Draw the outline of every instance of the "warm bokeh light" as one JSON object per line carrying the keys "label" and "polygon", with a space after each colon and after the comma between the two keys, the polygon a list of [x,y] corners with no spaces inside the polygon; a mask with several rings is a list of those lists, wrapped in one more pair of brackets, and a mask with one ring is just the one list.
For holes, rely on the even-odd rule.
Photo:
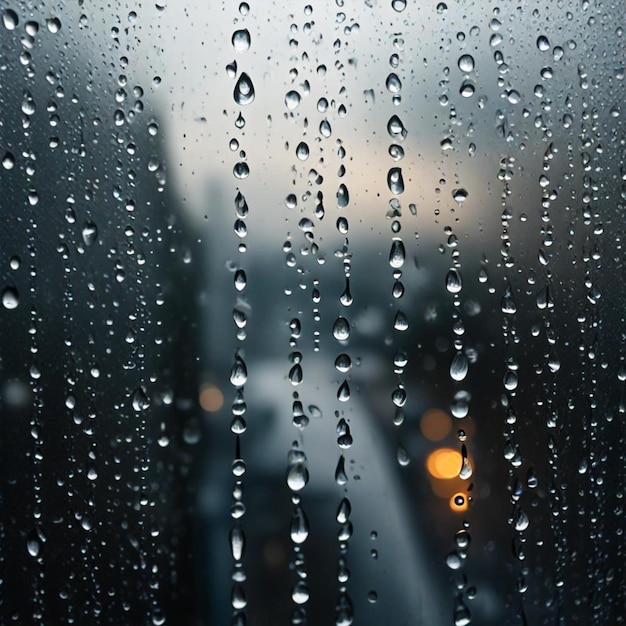
{"label": "warm bokeh light", "polygon": [[428,456],[426,464],[428,471],[433,477],[441,479],[448,479],[457,478],[462,464],[462,457],[459,451],[449,448],[440,448],[435,450]]}
{"label": "warm bokeh light", "polygon": [[224,402],[224,398],[222,393],[218,387],[212,384],[202,385],[199,396],[199,402],[203,410],[210,412],[215,412],[221,409]]}
{"label": "warm bokeh light", "polygon": [[466,495],[462,493],[455,493],[450,499],[449,504],[452,511],[458,512],[462,512],[468,510],[468,499]]}
{"label": "warm bokeh light", "polygon": [[452,430],[452,420],[449,414],[442,410],[437,408],[433,408],[426,411],[422,416],[420,423],[420,427],[423,435],[428,439],[432,441],[439,441],[445,438]]}

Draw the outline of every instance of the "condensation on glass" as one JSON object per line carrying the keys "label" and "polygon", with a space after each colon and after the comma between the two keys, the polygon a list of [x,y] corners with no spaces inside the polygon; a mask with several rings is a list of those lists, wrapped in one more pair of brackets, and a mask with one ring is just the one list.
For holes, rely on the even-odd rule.
{"label": "condensation on glass", "polygon": [[0,295],[0,614],[2,623],[35,624],[317,625],[620,624],[626,620],[624,512],[626,378],[624,260],[626,169],[623,6],[616,0],[509,3],[411,2],[404,0],[268,3],[147,2],[4,2],[0,5]]}

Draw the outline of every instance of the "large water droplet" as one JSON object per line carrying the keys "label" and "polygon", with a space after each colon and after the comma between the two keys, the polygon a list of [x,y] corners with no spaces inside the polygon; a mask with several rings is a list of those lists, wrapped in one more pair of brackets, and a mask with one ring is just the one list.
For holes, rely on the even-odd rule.
{"label": "large water droplet", "polygon": [[301,365],[297,362],[290,370],[289,375],[289,379],[292,385],[298,385],[302,382],[303,378],[303,371]]}
{"label": "large water droplet", "polygon": [[403,193],[405,188],[401,168],[397,167],[392,167],[388,172],[387,179],[387,183],[390,190],[394,195],[398,195]]}
{"label": "large water droplet", "polygon": [[247,371],[246,364],[240,356],[236,355],[235,360],[231,369],[230,378],[231,384],[237,387],[241,387],[246,383],[247,379]]}
{"label": "large water droplet", "polygon": [[515,530],[520,532],[524,531],[529,527],[530,521],[526,513],[520,508],[517,513],[515,517],[514,524]]}
{"label": "large water droplet", "polygon": [[290,535],[292,542],[299,545],[305,542],[309,534],[309,524],[308,519],[302,507],[298,505],[295,508],[292,517],[290,527]]}
{"label": "large water droplet", "polygon": [[473,57],[468,54],[463,54],[458,60],[458,66],[461,71],[465,73],[469,73],[473,71],[475,63]]}
{"label": "large water droplet", "polygon": [[82,237],[85,245],[89,246],[94,244],[97,239],[98,235],[98,231],[97,226],[94,222],[88,220],[85,224],[82,230]]}
{"label": "large water droplet", "polygon": [[242,559],[245,547],[245,538],[244,531],[238,526],[234,526],[230,532],[230,543],[232,556],[235,561],[239,561]]}
{"label": "large water droplet", "polygon": [[286,480],[287,484],[292,491],[300,491],[305,487],[309,479],[309,475],[306,463],[306,455],[302,451],[294,449],[290,451],[288,458],[288,464]]}
{"label": "large water droplet", "polygon": [[19,294],[16,288],[12,286],[8,286],[3,289],[1,298],[3,306],[7,309],[11,310],[17,308],[19,304]]}
{"label": "large water droplet", "polygon": [[405,248],[402,239],[395,239],[392,243],[390,252],[389,257],[389,263],[392,268],[397,269],[401,268],[405,261]]}
{"label": "large water droplet", "polygon": [[237,81],[234,90],[233,95],[236,103],[243,106],[250,104],[255,99],[255,92],[253,84],[249,76],[244,71]]}
{"label": "large water droplet", "polygon": [[251,40],[249,31],[246,29],[242,29],[234,32],[232,36],[232,44],[235,52],[240,53],[244,53],[249,49]]}
{"label": "large water droplet", "polygon": [[464,380],[467,374],[468,370],[468,361],[466,356],[462,351],[458,351],[454,356],[450,365],[450,377],[454,380],[458,382]]}
{"label": "large water droplet", "polygon": [[291,90],[286,94],[285,99],[285,104],[289,110],[293,110],[298,107],[301,101],[301,96],[297,91]]}
{"label": "large water droplet", "polygon": [[135,411],[138,412],[145,410],[151,405],[144,389],[140,386],[135,389],[132,395],[132,406]]}
{"label": "large water droplet", "polygon": [[336,320],[333,326],[332,332],[334,337],[339,341],[345,341],[349,338],[350,334],[350,326],[348,320],[344,317],[339,316]]}
{"label": "large water droplet", "polygon": [[450,293],[454,294],[459,293],[462,289],[462,280],[460,274],[457,269],[452,268],[448,271],[445,282],[446,288]]}
{"label": "large water droplet", "polygon": [[350,398],[350,389],[349,385],[347,381],[343,381],[343,382],[338,389],[337,393],[337,397],[339,401],[344,402],[348,401]]}
{"label": "large water droplet", "polygon": [[337,208],[344,208],[348,205],[349,201],[349,193],[347,187],[343,183],[339,185],[337,193]]}

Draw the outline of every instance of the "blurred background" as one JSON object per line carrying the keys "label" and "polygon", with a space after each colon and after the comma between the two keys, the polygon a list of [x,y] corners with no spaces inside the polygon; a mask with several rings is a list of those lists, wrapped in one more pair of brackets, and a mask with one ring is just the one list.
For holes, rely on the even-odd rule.
{"label": "blurred background", "polygon": [[624,335],[623,243],[626,178],[624,167],[624,37],[615,2],[496,5],[391,1],[297,3],[289,7],[256,3],[165,2],[147,3],[0,3],[0,203],[4,219],[0,239],[0,480],[0,622],[24,624],[339,624],[624,624]]}

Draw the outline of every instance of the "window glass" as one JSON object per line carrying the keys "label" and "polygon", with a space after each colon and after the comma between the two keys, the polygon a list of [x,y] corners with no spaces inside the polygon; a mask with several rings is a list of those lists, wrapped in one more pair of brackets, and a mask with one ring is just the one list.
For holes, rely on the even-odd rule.
{"label": "window glass", "polygon": [[462,3],[395,0],[221,3],[194,2],[108,3],[79,1],[0,4],[0,329],[0,563],[0,622],[23,624],[383,624],[620,624],[624,622],[625,307],[623,238],[625,230],[624,37],[620,1]]}

